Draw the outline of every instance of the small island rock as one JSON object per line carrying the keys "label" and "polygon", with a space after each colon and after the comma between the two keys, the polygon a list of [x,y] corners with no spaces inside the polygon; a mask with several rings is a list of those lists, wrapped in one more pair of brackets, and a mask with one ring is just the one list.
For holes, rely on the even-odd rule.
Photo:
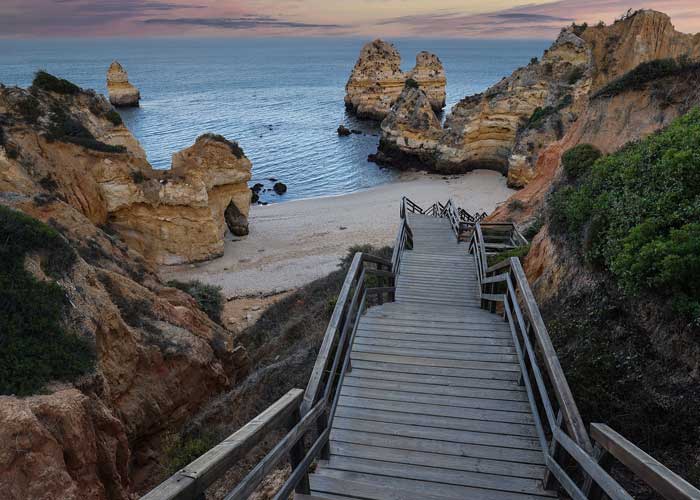
{"label": "small island rock", "polygon": [[139,107],[140,94],[139,90],[128,81],[128,75],[119,62],[113,61],[107,73],[107,86],[110,103],[116,107]]}

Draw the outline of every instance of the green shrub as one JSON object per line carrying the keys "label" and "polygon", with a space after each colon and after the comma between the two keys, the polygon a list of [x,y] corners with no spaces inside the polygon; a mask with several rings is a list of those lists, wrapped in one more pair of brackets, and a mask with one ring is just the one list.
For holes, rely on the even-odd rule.
{"label": "green shrub", "polygon": [[509,209],[513,211],[519,211],[524,209],[526,205],[525,204],[522,200],[516,199],[511,199],[508,203],[507,205],[508,209]]}
{"label": "green shrub", "polygon": [[217,432],[203,431],[186,435],[172,435],[166,438],[164,448],[166,460],[165,465],[168,474],[171,475],[178,471],[205,453],[218,444],[223,439]]}
{"label": "green shrub", "polygon": [[205,284],[197,280],[185,282],[173,280],[166,283],[172,287],[177,288],[187,293],[193,297],[203,311],[214,321],[220,323],[221,321],[221,315],[225,301],[223,296],[221,287]]}
{"label": "green shrub", "polygon": [[666,77],[679,75],[700,70],[700,62],[694,62],[686,57],[682,57],[677,60],[669,58],[663,59],[658,59],[641,63],[636,67],[625,74],[609,83],[593,94],[592,98],[605,97],[612,97],[626,91],[644,89],[647,83]]}
{"label": "green shrub", "polygon": [[77,94],[82,90],[79,87],[67,80],[58,78],[50,74],[44,70],[38,70],[36,73],[32,83],[32,87],[55,93],[72,95]]}
{"label": "green shrub", "polygon": [[530,64],[537,64],[539,61],[537,57],[532,57],[530,60]]}
{"label": "green shrub", "polygon": [[39,254],[43,271],[52,278],[59,278],[71,269],[76,259],[75,253],[63,237],[54,229],[20,212],[0,205],[0,315],[2,326],[0,333],[0,394],[14,394],[22,396],[38,393],[51,380],[69,381],[93,369],[95,356],[90,344],[84,339],[66,331],[63,320],[69,303],[63,290],[56,282],[37,279],[23,267],[27,254]]}
{"label": "green shrub", "polygon": [[551,115],[569,106],[573,101],[573,96],[566,94],[556,106],[536,107],[525,126],[534,128],[542,126],[545,119]]}
{"label": "green shrub", "polygon": [[488,257],[488,265],[491,266],[508,259],[512,257],[517,257],[521,259],[528,254],[530,249],[530,245],[524,245],[511,250],[505,251]]}
{"label": "green shrub", "polygon": [[405,88],[416,89],[420,88],[419,87],[419,85],[417,81],[416,80],[412,78],[408,78],[405,82]]}
{"label": "green shrub", "polygon": [[72,143],[90,149],[97,151],[111,153],[124,153],[128,150],[123,145],[110,145],[95,139],[91,132],[79,121],[66,113],[64,109],[58,105],[54,105],[51,109],[51,121],[48,128],[47,139],[51,141],[58,141]]}
{"label": "green shrub", "polygon": [[538,216],[522,233],[525,238],[529,241],[532,241],[536,235],[537,235],[544,225],[544,217]]}
{"label": "green shrub", "polygon": [[105,118],[110,121],[113,125],[118,126],[123,124],[123,121],[121,116],[116,110],[112,109],[105,114]]}
{"label": "green shrub", "polygon": [[576,187],[568,186],[558,190],[550,197],[549,209],[552,228],[583,244],[583,250],[587,260],[608,270],[616,279],[626,293],[633,296],[641,292],[652,293],[669,299],[676,310],[700,321],[700,227],[697,222],[700,218],[700,157],[697,147],[700,142],[700,109],[696,108],[673,122],[667,129],[624,148],[619,152],[599,159]]}
{"label": "green shrub", "polygon": [[569,71],[566,78],[569,85],[573,85],[577,82],[583,77],[584,73],[584,66],[576,66]]}
{"label": "green shrub", "polygon": [[140,184],[146,181],[146,177],[143,172],[136,170],[138,171],[132,171],[130,175],[132,179],[135,183]]}
{"label": "green shrub", "polygon": [[27,96],[18,101],[16,107],[19,113],[27,123],[32,124],[36,123],[41,114],[40,105],[38,99],[31,95],[27,95]]}
{"label": "green shrub", "polygon": [[237,158],[242,158],[245,156],[244,152],[237,142],[233,141],[230,141],[220,134],[206,133],[198,137],[198,140],[202,138],[207,138],[224,144],[229,147],[233,155]]}
{"label": "green shrub", "polygon": [[562,156],[562,165],[564,172],[569,179],[575,179],[579,178],[590,170],[594,163],[601,157],[602,153],[596,148],[589,144],[580,144],[568,150]]}

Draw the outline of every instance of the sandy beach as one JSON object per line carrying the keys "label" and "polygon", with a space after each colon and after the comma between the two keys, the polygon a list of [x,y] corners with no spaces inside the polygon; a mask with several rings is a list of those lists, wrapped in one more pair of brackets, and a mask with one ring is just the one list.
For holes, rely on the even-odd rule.
{"label": "sandy beach", "polygon": [[325,275],[337,268],[339,258],[354,244],[392,245],[398,228],[400,199],[404,195],[425,207],[437,200],[445,201],[450,197],[468,211],[493,211],[497,204],[503,202],[515,191],[506,187],[506,178],[497,172],[478,170],[464,175],[450,177],[416,172],[404,174],[400,181],[345,195],[307,199],[262,206],[251,207],[249,236],[237,238],[227,234],[224,257],[200,264],[163,267],[160,272],[164,279],[190,280],[195,279],[211,284],[221,286],[227,299],[249,296],[273,294],[296,288]]}

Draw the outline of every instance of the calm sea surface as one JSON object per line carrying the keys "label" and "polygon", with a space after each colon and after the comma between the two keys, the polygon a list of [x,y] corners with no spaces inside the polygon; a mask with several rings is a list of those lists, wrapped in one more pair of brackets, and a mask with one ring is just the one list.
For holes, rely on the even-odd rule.
{"label": "calm sea surface", "polygon": [[[290,189],[282,198],[266,192],[263,198],[270,202],[351,192],[393,180],[395,174],[366,161],[367,155],[375,151],[378,140],[376,125],[357,121],[346,114],[343,102],[345,83],[365,40],[355,39],[108,39],[0,41],[0,82],[6,85],[28,86],[36,69],[42,68],[86,88],[93,88],[106,94],[105,73],[112,60],[117,59],[126,67],[131,82],[141,90],[141,108],[120,111],[127,125],[143,145],[153,167],[169,168],[172,153],[190,145],[203,132],[216,132],[239,142],[254,165],[253,182],[274,178],[284,181]],[[438,54],[445,66],[447,77],[447,111],[465,95],[480,92],[542,52],[549,42],[543,40],[509,41],[400,39],[394,41],[402,55],[404,70],[413,67],[417,51],[427,50]],[[341,122],[366,133],[340,139],[335,131]]]}

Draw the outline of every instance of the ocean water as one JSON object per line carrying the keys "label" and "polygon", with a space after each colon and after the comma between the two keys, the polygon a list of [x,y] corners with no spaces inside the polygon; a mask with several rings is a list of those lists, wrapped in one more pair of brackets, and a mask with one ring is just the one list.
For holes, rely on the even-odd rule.
{"label": "ocean water", "polygon": [[[367,155],[375,151],[378,141],[378,127],[375,123],[359,121],[346,113],[343,101],[345,83],[365,39],[210,39],[159,39],[122,39],[0,40],[0,82],[6,85],[28,86],[35,71],[40,68],[79,84],[106,94],[105,74],[112,59],[118,59],[129,73],[130,81],[141,90],[141,108],[120,110],[125,122],[146,150],[150,163],[156,168],[169,168],[172,153],[192,144],[200,133],[213,132],[239,142],[253,163],[253,182],[262,182],[269,187],[269,178],[279,179],[288,185],[288,193],[279,197],[269,191],[261,199],[271,202],[346,193],[392,181],[396,173],[367,162]],[[445,67],[447,78],[447,111],[463,97],[483,90],[542,52],[549,42],[542,40],[451,40],[399,39],[394,41],[402,56],[404,69],[411,69],[418,51],[427,50],[438,54]],[[364,132],[340,139],[335,132],[340,122]]]}

